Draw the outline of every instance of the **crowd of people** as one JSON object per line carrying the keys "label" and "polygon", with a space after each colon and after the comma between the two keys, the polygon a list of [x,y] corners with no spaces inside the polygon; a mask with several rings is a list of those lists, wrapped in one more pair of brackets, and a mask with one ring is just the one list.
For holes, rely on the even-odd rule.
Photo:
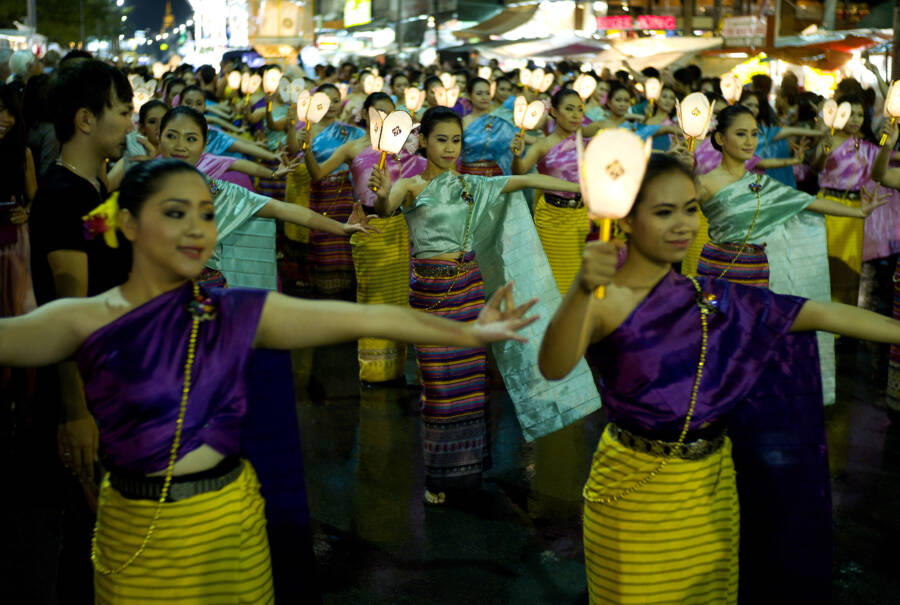
{"label": "crowd of people", "polygon": [[[828,602],[831,567],[830,477],[842,463],[827,445],[844,428],[826,412],[836,400],[836,342],[900,343],[900,289],[900,169],[891,166],[899,128],[886,119],[873,134],[888,87],[865,88],[850,77],[839,82],[834,99],[852,108],[845,127],[829,131],[819,118],[824,98],[802,89],[795,74],[754,76],[732,106],[698,67],[590,72],[566,60],[544,68],[554,81],[544,92],[520,84],[521,71],[458,61],[426,66],[400,63],[278,66],[282,91],[305,89],[329,98],[323,118],[306,124],[290,93],[232,89],[229,74],[266,76],[275,65],[254,68],[229,58],[218,67],[180,64],[156,80],[146,67],[122,67],[76,51],[44,63],[17,52],[8,58],[7,83],[0,85],[2,314],[0,337],[5,451],[19,498],[8,499],[16,560],[7,567],[17,602],[264,602],[318,599],[288,350],[356,340],[360,381],[372,388],[406,382],[407,344],[414,344],[420,384],[425,504],[442,508],[472,496],[491,464],[490,389],[508,390],[525,437],[544,445],[602,405],[608,419],[584,487],[584,554],[591,602],[760,603],[777,584],[784,602]],[[581,194],[578,144],[611,129],[628,129],[654,148],[634,206],[610,242],[599,239]],[[411,112],[416,125],[400,151],[386,156],[369,140],[374,112]],[[678,124],[676,105],[693,91],[705,93],[713,112],[708,138],[689,148]],[[888,411],[900,417],[900,348],[880,355]],[[529,132],[512,123],[518,95],[545,105],[542,121]],[[585,99],[576,90],[575,79],[586,72],[597,85]],[[135,88],[151,82],[152,96],[135,107]],[[410,88],[425,92],[422,108],[407,108]],[[662,82],[658,100],[643,96],[650,77]],[[383,78],[383,90],[363,90],[369,75]],[[444,107],[448,87],[460,94]]]}

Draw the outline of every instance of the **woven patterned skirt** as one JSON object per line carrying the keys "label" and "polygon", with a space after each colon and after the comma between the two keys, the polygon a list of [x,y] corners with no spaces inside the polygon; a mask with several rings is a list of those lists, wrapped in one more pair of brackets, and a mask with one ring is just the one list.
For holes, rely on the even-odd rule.
{"label": "woven patterned skirt", "polygon": [[[97,604],[136,603],[183,603],[187,604],[230,603],[262,604],[274,602],[264,503],[255,472],[249,462],[244,462],[244,468],[239,477],[222,489],[164,505],[152,536],[143,552],[119,575],[105,575],[95,572],[95,588]],[[107,567],[118,567],[139,548],[158,504],[154,501],[127,499],[113,489],[107,476],[102,483],[96,531],[100,561]]]}
{"label": "woven patterned skirt", "polygon": [[462,163],[458,171],[462,174],[468,174],[488,177],[503,176],[503,171],[494,161],[479,161],[477,162]]}
{"label": "woven patterned skirt", "polygon": [[[481,473],[490,467],[490,447],[486,422],[486,349],[417,345],[415,349],[422,382],[422,404],[423,440],[426,488],[432,491],[478,487],[481,482]],[[469,267],[456,276],[429,276],[421,275],[432,266],[456,267],[456,261],[425,259],[412,259],[409,300],[412,307],[457,321],[474,322],[485,303],[482,278],[473,252],[468,252],[463,260]]]}
{"label": "woven patterned skirt", "polygon": [[585,489],[584,532],[585,561],[591,603],[628,604],[637,603],[730,604],[737,603],[739,530],[739,509],[730,442],[700,461],[672,458],[659,474],[642,487],[610,504],[595,501],[621,492],[647,476],[659,463],[659,457],[629,449],[614,439],[607,426],[593,459],[591,473]]}
{"label": "woven patterned skirt", "polygon": [[[889,408],[900,413],[900,347],[891,344],[888,374],[887,403]],[[898,258],[893,278],[894,293],[893,304],[893,318],[900,321],[900,258]]]}
{"label": "woven patterned skirt", "polygon": [[[357,302],[365,304],[388,304],[408,306],[409,294],[409,275],[410,271],[408,227],[404,216],[397,215],[389,218],[370,219],[370,225],[381,230],[381,233],[355,234],[350,239],[357,286]],[[359,379],[368,382],[383,382],[398,379],[404,375],[407,344],[376,338],[362,338],[358,342]]]}
{"label": "woven patterned skirt", "polygon": [[[826,215],[825,217],[832,296],[833,301],[852,305],[856,305],[858,301],[864,234],[864,220]],[[859,209],[860,200],[852,200],[826,195],[823,190],[818,195],[851,208]]]}
{"label": "woven patterned skirt", "polygon": [[740,244],[725,243],[719,244],[709,242],[703,246],[696,272],[699,275],[717,278],[728,268],[722,279],[744,285],[767,288],[769,284],[769,266],[764,248],[755,245],[747,244],[740,253],[733,265],[731,265],[741,248]]}
{"label": "woven patterned skirt", "polygon": [[[313,285],[317,293],[326,296],[333,296],[353,289],[355,282],[355,275],[349,238],[343,235],[338,235],[316,230],[310,232],[309,262],[312,269]],[[309,208],[340,223],[346,222],[353,210],[354,198],[352,185],[347,170],[322,179],[311,186]]]}
{"label": "woven patterned skirt", "polygon": [[[255,183],[257,192],[262,195],[281,201],[285,201],[286,183],[286,177],[282,177],[274,179],[266,177],[257,177]],[[268,161],[261,160],[258,162],[271,171],[276,170],[281,162],[277,160]]]}
{"label": "woven patterned skirt", "polygon": [[572,284],[580,268],[586,239],[591,228],[586,208],[560,208],[547,204],[542,193],[536,200],[534,218],[537,231],[556,283],[561,293],[565,295]]}
{"label": "woven patterned skirt", "polygon": [[[291,294],[309,287],[311,283],[309,264],[309,240],[310,232],[308,228],[290,223],[284,223],[284,237],[279,240],[279,250],[282,256],[279,265],[279,273],[285,292]],[[285,191],[285,202],[309,208],[310,196],[311,179],[305,164],[301,163],[295,170],[287,175]]]}

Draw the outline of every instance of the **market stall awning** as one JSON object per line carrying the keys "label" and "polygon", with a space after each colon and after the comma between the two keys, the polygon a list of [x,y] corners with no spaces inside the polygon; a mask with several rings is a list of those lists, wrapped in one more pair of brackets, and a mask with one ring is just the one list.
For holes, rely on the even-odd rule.
{"label": "market stall awning", "polygon": [[503,45],[482,49],[481,54],[489,58],[508,59],[523,59],[540,58],[544,59],[585,57],[592,56],[609,46],[608,42],[574,36],[556,36],[537,40],[515,41],[505,41]]}
{"label": "market stall awning", "polygon": [[481,38],[486,39],[492,36],[501,35],[530,21],[538,9],[538,4],[526,6],[509,7],[497,14],[473,27],[454,32],[454,36],[463,40],[474,38]]}
{"label": "market stall awning", "polygon": [[818,32],[811,35],[778,38],[773,49],[746,48],[728,48],[708,51],[703,54],[723,54],[745,52],[752,56],[764,50],[770,58],[782,60],[797,65],[803,65],[827,71],[837,70],[853,57],[852,52],[857,49],[874,47],[890,39],[890,30],[849,30],[837,32]]}
{"label": "market stall awning", "polygon": [[[723,38],[713,37],[653,37],[609,41],[608,48],[594,57],[590,62],[614,70],[622,68],[623,62],[627,61],[632,68],[639,71],[644,68],[652,66],[660,70],[676,62],[693,57],[698,53],[704,50],[721,47]],[[728,69],[723,69],[722,73]]]}

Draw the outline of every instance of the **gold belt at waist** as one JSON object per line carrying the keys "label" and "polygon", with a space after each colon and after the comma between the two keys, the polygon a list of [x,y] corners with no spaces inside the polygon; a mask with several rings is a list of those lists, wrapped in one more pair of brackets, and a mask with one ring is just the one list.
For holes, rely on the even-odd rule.
{"label": "gold belt at waist", "polygon": [[413,272],[418,275],[425,277],[450,277],[462,274],[477,266],[476,261],[470,261],[451,264],[429,264],[423,263],[421,264],[413,263]]}
{"label": "gold belt at waist", "polygon": [[582,207],[583,203],[580,194],[573,198],[566,198],[550,193],[545,193],[544,198],[545,202],[555,207],[562,208],[577,209]]}
{"label": "gold belt at waist", "polygon": [[821,192],[828,196],[836,198],[854,201],[858,201],[861,200],[861,194],[859,190],[843,190],[824,187]]}
{"label": "gold belt at waist", "polygon": [[655,440],[637,435],[613,423],[609,423],[610,433],[613,438],[627,448],[635,451],[661,457],[671,456],[686,460],[701,460],[716,452],[724,445],[725,439],[724,431],[711,439],[702,439],[680,444],[673,442]]}

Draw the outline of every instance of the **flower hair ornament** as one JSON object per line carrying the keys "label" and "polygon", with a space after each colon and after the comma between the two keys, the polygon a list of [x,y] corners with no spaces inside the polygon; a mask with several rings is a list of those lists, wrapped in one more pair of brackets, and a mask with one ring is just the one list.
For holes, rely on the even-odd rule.
{"label": "flower hair ornament", "polygon": [[118,248],[118,242],[116,231],[119,225],[119,207],[118,200],[119,194],[117,190],[107,200],[82,218],[84,226],[84,235],[85,239],[90,240],[94,239],[98,234],[103,234],[104,240],[107,245],[112,248]]}

